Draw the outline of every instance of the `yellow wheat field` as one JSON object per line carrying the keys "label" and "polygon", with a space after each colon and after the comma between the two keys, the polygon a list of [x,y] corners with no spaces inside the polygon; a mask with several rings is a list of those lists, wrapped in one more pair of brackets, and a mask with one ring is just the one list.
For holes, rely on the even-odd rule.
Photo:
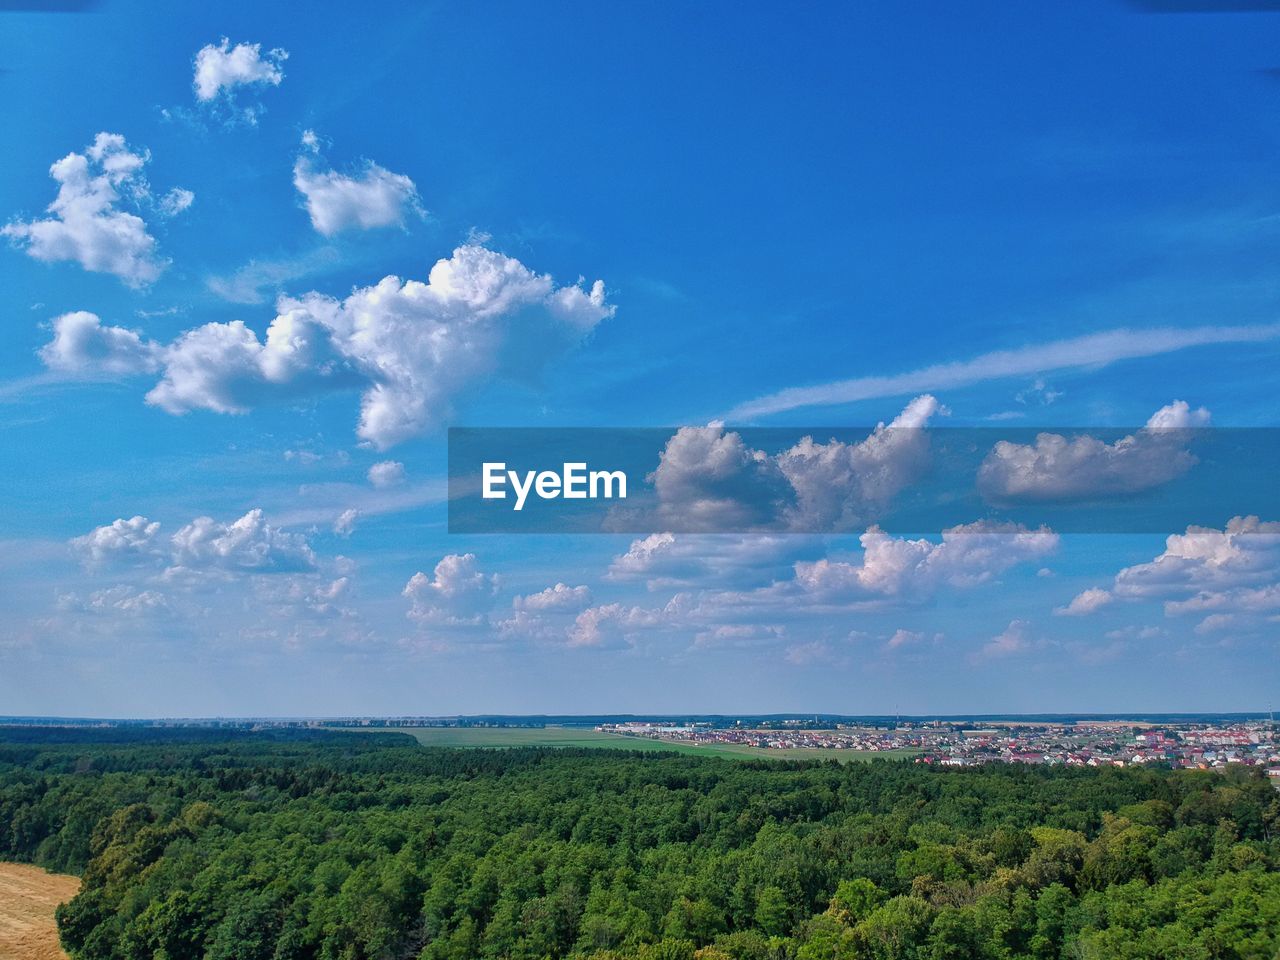
{"label": "yellow wheat field", "polygon": [[59,946],[54,915],[57,906],[74,896],[79,887],[79,878],[49,873],[31,865],[0,862],[0,960],[65,960],[66,955]]}

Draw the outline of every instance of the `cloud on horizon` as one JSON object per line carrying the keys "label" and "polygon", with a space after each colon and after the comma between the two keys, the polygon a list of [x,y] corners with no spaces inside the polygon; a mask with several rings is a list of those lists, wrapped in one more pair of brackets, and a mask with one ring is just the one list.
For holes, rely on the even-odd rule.
{"label": "cloud on horizon", "polygon": [[1150,561],[1126,567],[1116,573],[1109,588],[1092,587],[1080,593],[1068,604],[1054,611],[1060,615],[1086,616],[1117,602],[1155,601],[1162,603],[1166,617],[1202,616],[1197,631],[1206,634],[1232,626],[1245,633],[1280,621],[1280,522],[1236,516],[1221,529],[1187,526],[1185,533],[1168,536],[1164,551]]}

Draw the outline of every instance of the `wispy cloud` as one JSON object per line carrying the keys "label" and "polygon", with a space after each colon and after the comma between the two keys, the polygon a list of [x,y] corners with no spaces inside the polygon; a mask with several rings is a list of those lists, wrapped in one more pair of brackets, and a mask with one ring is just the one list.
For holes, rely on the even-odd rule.
{"label": "wispy cloud", "polygon": [[727,413],[725,419],[741,421],[805,407],[826,406],[969,386],[986,381],[1045,373],[1066,369],[1104,366],[1118,361],[1155,356],[1198,346],[1239,343],[1256,343],[1280,338],[1280,323],[1274,324],[1179,328],[1117,329],[1008,350],[994,351],[968,360],[939,364],[895,375],[862,377],[813,386],[790,388],[742,403]]}
{"label": "wispy cloud", "polygon": [[343,483],[306,484],[294,491],[264,491],[260,494],[266,502],[273,504],[275,517],[283,527],[302,527],[313,525],[332,526],[353,510],[355,515],[347,518],[348,523],[384,515],[399,513],[430,505],[445,503],[448,497],[447,481],[441,477],[414,484],[406,484],[393,489],[371,489],[362,485]]}
{"label": "wispy cloud", "polygon": [[334,247],[323,246],[297,256],[273,260],[251,260],[231,274],[206,278],[206,286],[215,295],[232,303],[247,304],[258,304],[266,302],[268,297],[280,292],[287,283],[326,270],[339,262],[339,253]]}
{"label": "wispy cloud", "polygon": [[48,372],[15,379],[0,383],[0,403],[10,402],[28,398],[31,392],[49,385],[58,383],[60,378],[53,374]]}

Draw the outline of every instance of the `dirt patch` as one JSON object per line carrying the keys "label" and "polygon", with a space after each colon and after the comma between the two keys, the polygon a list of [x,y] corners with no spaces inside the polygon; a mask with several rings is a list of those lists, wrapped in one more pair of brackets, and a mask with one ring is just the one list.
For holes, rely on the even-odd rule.
{"label": "dirt patch", "polygon": [[49,873],[35,866],[0,862],[0,960],[65,960],[66,955],[60,947],[54,915],[57,906],[73,897],[79,889],[80,881],[75,877]]}

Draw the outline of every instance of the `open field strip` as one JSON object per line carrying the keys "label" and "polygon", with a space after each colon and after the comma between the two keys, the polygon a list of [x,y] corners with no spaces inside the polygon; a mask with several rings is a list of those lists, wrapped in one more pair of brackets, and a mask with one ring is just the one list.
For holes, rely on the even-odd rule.
{"label": "open field strip", "polygon": [[81,882],[76,877],[49,873],[37,867],[25,864],[0,862],[0,960],[65,960],[66,955],[60,947],[54,915],[57,905],[74,897]]}
{"label": "open field strip", "polygon": [[426,746],[455,747],[489,747],[544,746],[678,752],[683,754],[741,759],[834,759],[846,762],[874,759],[901,759],[916,756],[921,751],[908,749],[876,752],[814,748],[791,748],[765,749],[739,744],[698,744],[634,737],[582,728],[548,726],[540,728],[510,727],[472,727],[356,728],[368,732],[395,732],[410,735]]}

